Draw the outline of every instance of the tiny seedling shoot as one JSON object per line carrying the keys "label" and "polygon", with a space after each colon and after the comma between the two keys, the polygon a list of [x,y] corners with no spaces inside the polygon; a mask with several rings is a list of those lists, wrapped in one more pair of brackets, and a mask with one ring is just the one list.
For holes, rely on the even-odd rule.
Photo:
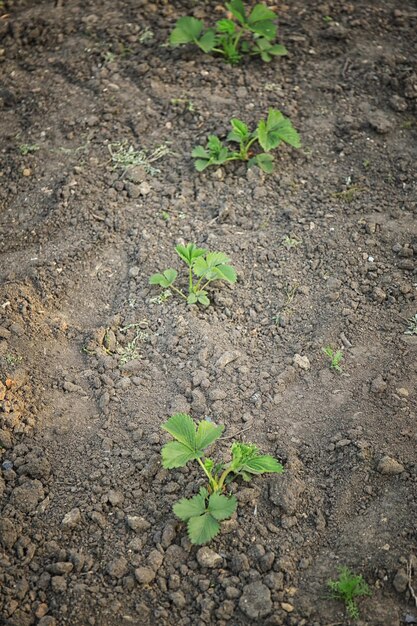
{"label": "tiny seedling shoot", "polygon": [[[231,120],[232,131],[227,135],[226,142],[232,146],[226,145],[215,135],[209,135],[206,147],[200,145],[193,148],[192,155],[195,159],[195,167],[200,172],[211,166],[218,166],[236,160],[248,162],[248,167],[258,166],[265,172],[270,174],[273,170],[273,157],[269,152],[277,147],[283,142],[298,149],[302,146],[298,132],[294,128],[289,118],[285,117],[278,109],[270,109],[266,120],[260,120],[255,130],[252,133],[244,122],[235,118]],[[264,152],[255,153],[254,148],[257,143]]]}
{"label": "tiny seedling shoot", "polygon": [[198,46],[205,53],[221,55],[224,60],[233,65],[238,64],[242,59],[244,55],[259,56],[263,61],[268,62],[275,56],[282,56],[287,54],[286,48],[282,45],[275,43],[277,27],[274,23],[277,15],[264,4],[257,4],[248,14],[241,0],[231,0],[226,6],[230,17],[217,21],[215,28],[205,29],[203,21],[189,16],[180,18],[170,36],[170,42],[172,46],[191,44]]}
{"label": "tiny seedling shoot", "polygon": [[356,575],[347,568],[342,566],[339,571],[339,578],[336,580],[329,580],[327,584],[332,593],[332,597],[339,600],[344,601],[349,617],[354,620],[359,618],[359,610],[355,599],[364,596],[370,596],[371,594],[369,587],[361,575]]}
{"label": "tiny seedling shoot", "polygon": [[237,509],[237,498],[232,495],[225,495],[227,485],[239,475],[247,482],[255,475],[267,473],[282,473],[283,466],[271,456],[260,454],[256,445],[237,442],[232,443],[230,451],[231,461],[217,463],[206,455],[206,449],[222,436],[224,427],[207,420],[200,421],[197,427],[190,415],[179,413],[172,416],[162,427],[174,438],[162,448],[162,462],[165,469],[185,467],[189,461],[196,460],[207,478],[207,487],[201,487],[198,494],[189,499],[181,498],[173,507],[174,514],[187,524],[188,533],[191,543],[199,545],[207,543],[217,535],[220,529],[220,522],[230,518]]}
{"label": "tiny seedling shoot", "polygon": [[225,281],[232,284],[236,282],[237,278],[235,269],[229,264],[230,260],[227,255],[221,252],[209,252],[205,249],[196,247],[192,242],[185,245],[177,245],[175,249],[180,258],[184,261],[188,268],[188,288],[186,292],[174,285],[179,273],[175,269],[170,268],[161,273],[155,273],[149,279],[150,285],[158,285],[164,289],[172,289],[190,304],[201,304],[207,307],[210,303],[207,290],[208,286],[214,281]]}
{"label": "tiny seedling shoot", "polygon": [[329,358],[330,364],[330,368],[340,373],[342,372],[342,368],[340,364],[343,359],[343,354],[342,350],[334,350],[331,346],[327,346],[322,349],[323,353]]}

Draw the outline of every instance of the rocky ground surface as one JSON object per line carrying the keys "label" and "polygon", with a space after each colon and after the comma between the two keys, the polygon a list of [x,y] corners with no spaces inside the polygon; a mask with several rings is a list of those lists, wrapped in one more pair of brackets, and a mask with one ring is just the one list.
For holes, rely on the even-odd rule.
{"label": "rocky ground surface", "polygon": [[[330,626],[350,624],[342,603],[330,599],[326,584],[342,564],[365,576],[373,595],[360,601],[360,626],[417,625],[417,453],[416,408],[417,336],[410,321],[417,314],[416,141],[417,84],[415,39],[417,12],[413,1],[316,2],[305,0],[278,5],[280,37],[290,54],[267,65],[254,60],[233,68],[191,49],[170,50],[165,44],[176,18],[189,13],[208,20],[224,15],[217,3],[71,0],[67,2],[8,0],[0,11],[0,204],[1,269],[0,312],[0,622],[8,626],[243,625]],[[217,453],[224,454],[233,438],[254,442],[285,464],[285,474],[237,485],[238,515],[223,525],[222,534],[206,547],[192,547],[171,506],[179,497],[195,494],[203,480],[193,467],[169,472],[161,468],[162,422],[175,411],[188,411],[197,419],[207,416],[227,426]],[[271,105],[289,115],[303,138],[302,150],[278,150],[275,173],[268,176],[236,164],[197,174],[189,152],[211,132],[224,134],[233,115],[255,124]],[[174,296],[164,300],[147,279],[154,272],[176,264],[174,245],[185,240],[229,253],[240,277],[235,286],[215,288],[210,308],[189,307]],[[161,159],[129,168],[116,167],[112,155],[130,146],[149,155],[162,146]],[[330,369],[323,347],[343,349],[342,373]]]}

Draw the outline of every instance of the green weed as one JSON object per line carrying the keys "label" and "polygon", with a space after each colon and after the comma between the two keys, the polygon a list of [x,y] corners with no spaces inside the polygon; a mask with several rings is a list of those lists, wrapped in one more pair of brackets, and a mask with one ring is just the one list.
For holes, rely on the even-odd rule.
{"label": "green weed", "polygon": [[38,151],[41,148],[36,144],[20,144],[18,148],[21,155],[24,156]]}
{"label": "green weed", "polygon": [[286,235],[283,240],[282,245],[288,250],[298,247],[302,242],[302,241],[297,239],[297,238]]}
{"label": "green weed", "polygon": [[5,358],[6,363],[10,366],[15,366],[19,364],[23,361],[23,357],[14,355],[10,353],[6,353],[4,358]]}
{"label": "green weed", "polygon": [[188,533],[191,543],[199,545],[207,543],[217,535],[220,529],[220,522],[231,517],[237,508],[237,500],[235,496],[223,495],[227,484],[240,475],[245,481],[250,481],[253,476],[268,473],[281,473],[284,467],[270,455],[261,455],[255,445],[236,442],[232,444],[230,451],[231,459],[228,463],[223,462],[217,463],[205,455],[205,450],[223,435],[224,425],[217,426],[209,420],[200,421],[197,426],[189,415],[180,413],[172,416],[162,427],[174,438],[162,448],[162,464],[165,469],[185,467],[189,461],[197,460],[208,481],[207,487],[200,488],[199,494],[189,499],[183,498],[173,506],[174,514],[187,524]]}
{"label": "green weed", "polygon": [[152,151],[145,150],[137,150],[127,142],[111,143],[108,147],[115,170],[119,168],[123,169],[123,176],[129,168],[136,166],[142,166],[146,172],[153,176],[161,171],[151,164],[172,153],[169,147],[165,144],[159,146]]}
{"label": "green weed", "polygon": [[[215,135],[209,135],[206,147],[198,146],[193,149],[192,155],[195,159],[195,168],[200,172],[213,165],[218,166],[230,161],[238,160],[248,162],[248,167],[258,166],[265,172],[270,174],[273,170],[273,157],[268,153],[284,142],[296,148],[301,146],[299,134],[292,125],[291,121],[276,109],[270,109],[266,120],[261,120],[254,131],[250,132],[248,126],[242,121],[235,118],[231,120],[232,131],[228,134],[226,141],[238,146],[238,150],[232,150],[227,146]],[[257,142],[265,152],[254,154],[252,146]]]}
{"label": "green weed", "polygon": [[407,321],[409,325],[407,329],[404,333],[406,335],[417,335],[417,312],[413,317],[407,320]]}
{"label": "green weed", "polygon": [[332,597],[339,600],[344,601],[349,617],[355,620],[359,618],[359,610],[355,599],[364,596],[370,596],[371,594],[369,587],[361,575],[356,575],[347,568],[342,566],[339,571],[339,578],[336,580],[329,580],[327,584],[332,593]]}
{"label": "green weed", "polygon": [[326,347],[322,348],[323,353],[330,359],[330,368],[340,373],[342,372],[342,368],[341,368],[340,364],[343,359],[343,354],[342,350],[334,351],[330,345]]}

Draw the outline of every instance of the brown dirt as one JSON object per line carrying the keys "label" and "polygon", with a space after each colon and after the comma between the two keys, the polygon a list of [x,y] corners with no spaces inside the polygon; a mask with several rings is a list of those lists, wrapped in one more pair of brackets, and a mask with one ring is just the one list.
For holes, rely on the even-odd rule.
{"label": "brown dirt", "polygon": [[[416,52],[413,43],[417,22],[415,3],[386,0],[324,3],[302,0],[278,6],[281,39],[291,54],[266,66],[254,60],[234,69],[190,49],[169,50],[164,44],[177,17],[192,12],[197,16],[222,15],[216,4],[77,0],[60,3],[15,0],[0,10],[1,133],[0,442],[0,622],[9,626],[177,624],[330,626],[349,623],[342,604],[327,597],[326,582],[342,564],[365,576],[373,595],[360,601],[361,625],[386,626],[417,623],[417,610],[409,588],[417,589],[417,580],[405,574],[417,551],[417,472],[415,415],[417,335],[406,335],[408,319],[416,314]],[[160,467],[161,423],[175,410],[188,410],[197,419],[207,415],[226,425],[226,436],[237,434],[283,460],[285,475],[255,480],[250,490],[241,486],[238,517],[210,547],[222,558],[213,569],[202,566],[170,507],[179,496],[195,494],[202,477],[193,469],[167,472]],[[303,149],[277,151],[275,174],[266,177],[241,165],[196,174],[189,153],[209,132],[224,133],[233,115],[254,123],[272,106],[282,109],[301,132]],[[240,275],[237,285],[213,290],[213,305],[206,310],[188,307],[174,297],[158,304],[156,289],[148,286],[148,275],[176,263],[173,246],[183,240],[228,252]],[[113,169],[107,145],[120,142],[150,151],[169,142],[171,154],[158,161],[155,175]],[[321,349],[328,345],[344,350],[343,373],[332,372]],[[401,464],[397,474],[381,474],[380,460],[387,456]],[[138,534],[126,524],[127,515],[141,516],[148,522]],[[145,566],[155,572],[154,580],[140,585],[134,571]],[[236,358],[222,369],[216,362],[226,351]],[[250,591],[252,582],[262,606],[260,617]],[[307,370],[294,363],[295,354],[308,357]],[[286,235],[302,243],[288,250],[283,244]],[[74,526],[62,521],[75,508]],[[22,155],[23,145],[38,147]],[[127,347],[136,338],[136,353]]]}

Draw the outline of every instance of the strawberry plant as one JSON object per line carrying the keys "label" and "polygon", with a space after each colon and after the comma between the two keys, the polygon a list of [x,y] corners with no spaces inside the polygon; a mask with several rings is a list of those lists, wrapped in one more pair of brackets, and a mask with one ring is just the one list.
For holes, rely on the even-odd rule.
{"label": "strawberry plant", "polygon": [[206,420],[200,421],[197,427],[190,415],[179,413],[172,416],[162,427],[174,438],[162,448],[162,461],[164,469],[172,469],[186,466],[189,461],[196,460],[208,480],[207,487],[201,487],[198,494],[189,499],[181,498],[173,507],[174,514],[187,524],[188,533],[191,543],[199,545],[207,543],[217,535],[220,529],[220,522],[231,517],[237,508],[237,498],[232,495],[225,495],[227,485],[235,478],[240,476],[247,482],[255,475],[267,473],[281,473],[283,469],[282,465],[270,455],[261,455],[255,445],[237,442],[233,443],[230,450],[231,461],[217,463],[205,455],[206,449],[219,439],[225,427]]}
{"label": "strawberry plant", "polygon": [[[285,117],[279,110],[269,109],[267,120],[260,120],[255,130],[251,132],[244,122],[235,118],[231,120],[232,129],[227,136],[226,141],[237,146],[231,148],[214,135],[210,135],[205,147],[200,145],[195,147],[192,152],[192,156],[195,160],[195,166],[198,171],[202,171],[213,165],[221,165],[230,161],[238,160],[248,162],[248,167],[258,166],[265,172],[270,174],[273,170],[273,156],[268,153],[280,145],[281,141],[299,149],[301,145],[299,135],[292,125],[290,119]],[[254,153],[253,146],[257,142],[264,152]]]}
{"label": "strawberry plant", "polygon": [[220,19],[214,28],[205,29],[203,21],[189,16],[180,18],[170,36],[170,45],[177,46],[191,43],[197,46],[205,53],[212,53],[221,55],[228,62],[233,65],[239,63],[244,55],[260,56],[263,61],[268,62],[275,56],[282,56],[287,54],[286,48],[282,45],[274,43],[277,31],[277,27],[273,21],[276,17],[275,13],[264,4],[257,4],[248,14],[241,0],[232,0],[225,4],[231,18]]}
{"label": "strawberry plant", "polygon": [[328,346],[322,349],[323,353],[329,358],[330,362],[330,368],[340,373],[342,372],[342,368],[340,364],[343,359],[343,354],[342,350],[333,350],[332,346]]}
{"label": "strawberry plant", "polygon": [[209,252],[205,249],[196,247],[194,243],[189,243],[185,246],[180,244],[175,247],[176,252],[186,264],[188,268],[188,293],[177,287],[174,284],[178,276],[177,270],[170,268],[161,273],[155,273],[149,279],[149,283],[153,285],[158,285],[164,289],[171,289],[177,293],[190,304],[201,304],[207,307],[210,303],[207,293],[207,287],[214,281],[218,280],[230,283],[235,283],[237,279],[236,271],[229,263],[230,259],[223,252]]}

